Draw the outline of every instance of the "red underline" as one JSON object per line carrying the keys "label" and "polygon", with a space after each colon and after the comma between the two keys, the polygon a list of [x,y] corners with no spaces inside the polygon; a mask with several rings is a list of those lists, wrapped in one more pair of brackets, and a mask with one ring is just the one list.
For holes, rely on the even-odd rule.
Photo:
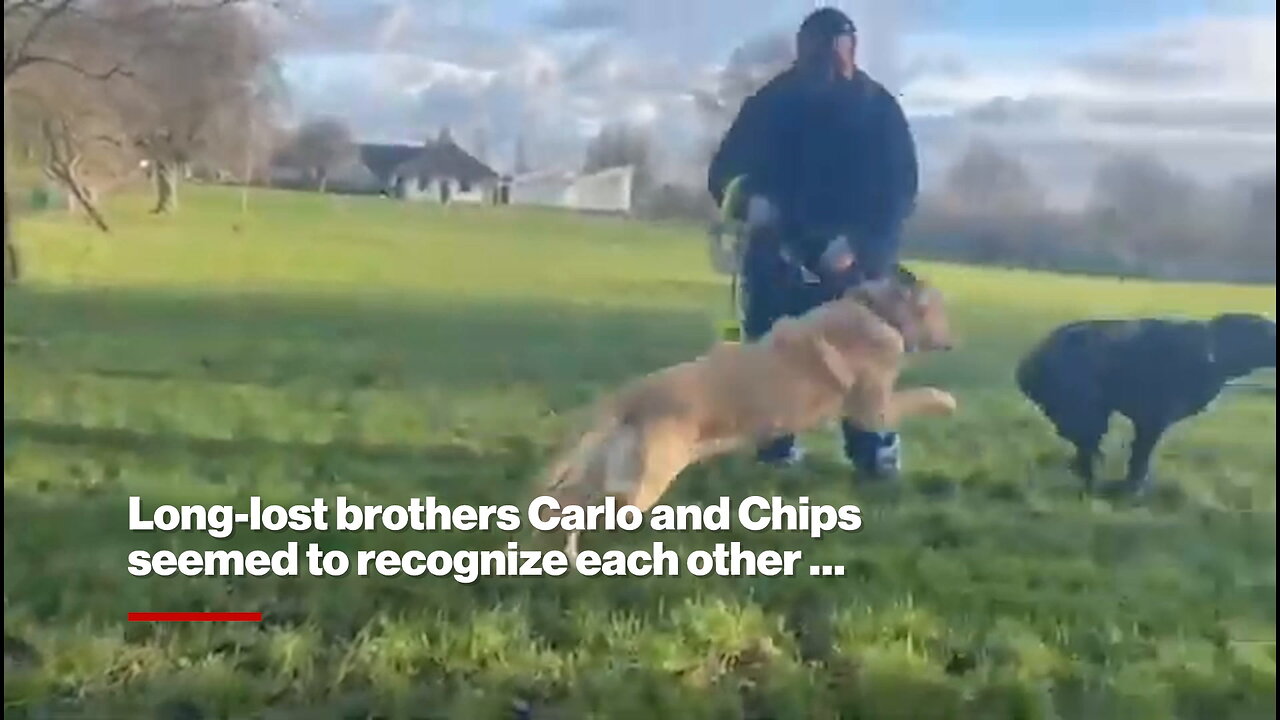
{"label": "red underline", "polygon": [[262,618],[262,612],[130,612],[127,619],[132,622],[260,622]]}

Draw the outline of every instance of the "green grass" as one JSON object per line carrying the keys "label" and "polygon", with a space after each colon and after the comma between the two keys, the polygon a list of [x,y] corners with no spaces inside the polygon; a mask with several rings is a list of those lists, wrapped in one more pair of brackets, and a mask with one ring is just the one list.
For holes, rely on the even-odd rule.
{"label": "green grass", "polygon": [[[1171,313],[1201,317],[1227,308],[1275,312],[1275,289],[1114,281],[930,264],[918,266],[948,294],[963,348],[912,367],[905,382],[936,382],[955,390],[963,409],[953,420],[916,422],[906,428],[908,474],[899,489],[858,487],[838,460],[831,432],[805,438],[817,456],[803,469],[771,472],[731,456],[688,471],[667,500],[675,504],[775,494],[863,508],[863,530],[813,541],[801,534],[640,533],[589,536],[587,548],[644,547],[657,539],[685,551],[736,540],[753,549],[801,549],[807,562],[843,563],[846,577],[484,579],[469,586],[434,578],[133,578],[125,570],[129,549],[280,548],[283,534],[239,532],[230,540],[127,532],[127,497],[141,494],[149,504],[240,502],[253,495],[287,504],[340,495],[388,505],[431,494],[449,504],[519,504],[570,410],[626,378],[698,354],[711,342],[727,301],[723,280],[711,275],[697,230],[502,208],[432,208],[382,201],[256,191],[244,217],[235,192],[192,188],[175,218],[149,216],[144,198],[125,198],[109,207],[117,232],[105,237],[62,215],[31,216],[18,228],[28,279],[5,297],[5,717],[503,718],[516,700],[531,702],[540,718],[1153,718],[1271,718],[1275,716],[1275,395],[1230,392],[1213,411],[1174,428],[1157,458],[1158,490],[1143,504],[1082,498],[1062,445],[1012,388],[1017,356],[1056,323],[1081,316]],[[501,548],[506,533],[374,533],[289,536],[335,549]],[[263,610],[260,625],[153,625],[124,622],[128,610]],[[1118,475],[1126,433],[1117,427],[1106,472]]]}

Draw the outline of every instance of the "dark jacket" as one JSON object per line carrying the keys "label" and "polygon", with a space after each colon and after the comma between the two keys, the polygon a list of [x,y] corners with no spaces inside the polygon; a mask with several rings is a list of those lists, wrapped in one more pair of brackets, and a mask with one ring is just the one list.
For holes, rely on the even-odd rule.
{"label": "dark jacket", "polygon": [[914,141],[904,114],[894,95],[860,70],[852,79],[814,80],[793,67],[779,75],[746,100],[716,152],[709,167],[708,190],[719,203],[729,180],[746,174],[746,192],[767,196],[781,210],[784,240],[805,265],[813,267],[833,232],[852,232],[860,264],[883,265],[894,261],[897,227],[912,209],[918,192],[918,170]]}

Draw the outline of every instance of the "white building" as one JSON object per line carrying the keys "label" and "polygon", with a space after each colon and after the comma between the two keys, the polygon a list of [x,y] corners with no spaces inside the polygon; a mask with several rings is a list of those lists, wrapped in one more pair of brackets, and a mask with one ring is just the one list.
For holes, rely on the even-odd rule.
{"label": "white building", "polygon": [[543,170],[516,176],[510,181],[509,198],[511,204],[551,207],[565,207],[567,192],[574,179],[573,173],[561,170]]}
{"label": "white building", "polygon": [[564,208],[578,211],[617,214],[629,214],[632,209],[632,187],[634,176],[634,166],[621,166],[583,175],[572,171],[559,170],[541,171],[517,176],[510,181],[510,204],[517,204]]}
{"label": "white building", "polygon": [[481,203],[492,203],[497,197],[501,178],[495,171],[462,149],[446,135],[435,141],[430,141],[421,146],[389,145],[360,145],[361,162],[378,180],[382,190],[391,196],[411,201]]}

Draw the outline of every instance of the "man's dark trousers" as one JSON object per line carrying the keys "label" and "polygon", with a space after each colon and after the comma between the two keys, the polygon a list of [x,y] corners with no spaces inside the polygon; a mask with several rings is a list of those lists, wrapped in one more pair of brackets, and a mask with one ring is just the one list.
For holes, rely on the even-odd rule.
{"label": "man's dark trousers", "polygon": [[[743,334],[748,341],[757,340],[767,333],[776,321],[786,316],[798,316],[824,303],[837,298],[845,289],[825,283],[806,283],[798,267],[783,258],[772,232],[757,233],[748,244],[743,261],[743,286],[745,301]],[[882,447],[896,439],[895,434],[861,430],[845,419],[841,424],[845,455],[858,469],[874,471],[877,465],[877,454]],[[794,436],[787,435],[777,438],[757,450],[757,459],[766,462],[785,462],[791,458],[795,442]]]}

